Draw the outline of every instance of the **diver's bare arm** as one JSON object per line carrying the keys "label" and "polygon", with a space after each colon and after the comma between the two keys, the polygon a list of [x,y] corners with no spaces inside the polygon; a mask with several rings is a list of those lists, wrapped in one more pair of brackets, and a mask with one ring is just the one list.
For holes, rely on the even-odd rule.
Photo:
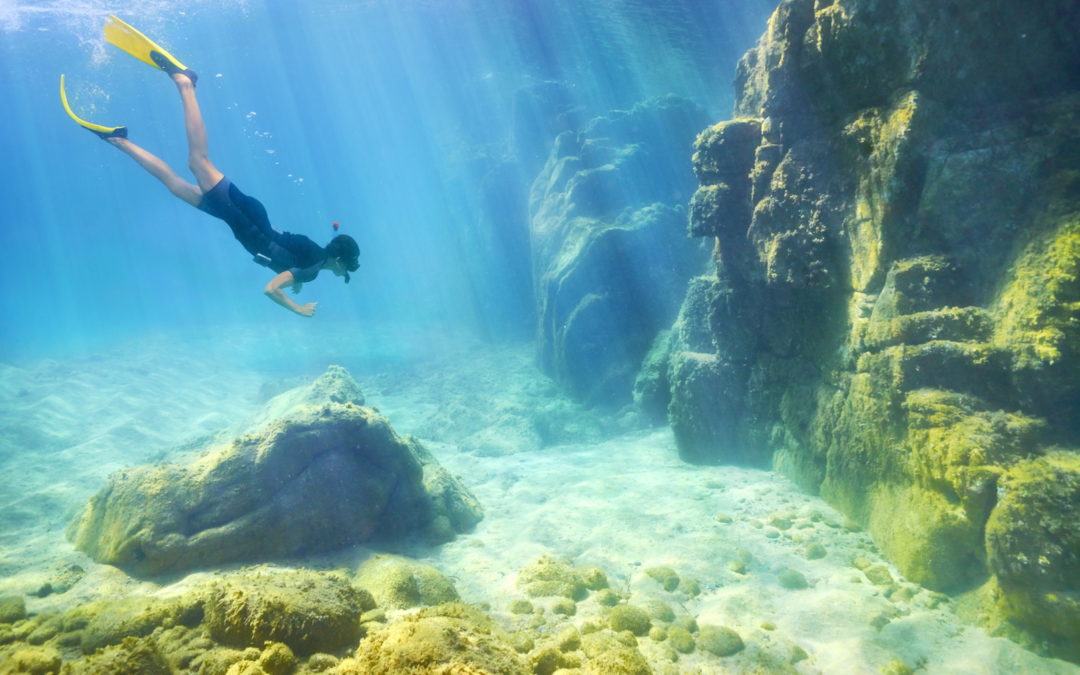
{"label": "diver's bare arm", "polygon": [[309,317],[315,314],[317,303],[308,303],[300,305],[291,300],[283,291],[282,287],[294,284],[294,279],[292,273],[286,270],[273,278],[264,288],[264,294],[276,303],[300,315]]}

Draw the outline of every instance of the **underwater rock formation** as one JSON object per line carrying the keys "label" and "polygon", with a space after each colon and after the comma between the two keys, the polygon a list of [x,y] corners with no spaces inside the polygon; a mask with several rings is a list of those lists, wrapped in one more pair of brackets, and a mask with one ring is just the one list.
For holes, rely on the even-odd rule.
{"label": "underwater rock formation", "polygon": [[423,531],[436,541],[444,541],[472,527],[481,517],[481,509],[471,494],[413,439],[399,437],[384,417],[356,403],[360,390],[344,370],[334,366],[311,385],[287,392],[269,401],[256,419],[258,429],[225,446],[213,447],[191,465],[150,465],[116,473],[72,523],[67,534],[76,547],[100,562],[112,564],[137,575],[151,575],[234,561],[247,561],[329,550],[376,538],[396,538]]}
{"label": "underwater rock formation", "polygon": [[699,134],[693,159],[700,186],[691,203],[690,234],[715,241],[716,272],[692,281],[670,339],[654,348],[668,366],[658,370],[655,355],[646,382],[669,381],[669,414],[683,458],[698,462],[771,464],[862,523],[905,576],[932,589],[959,592],[975,589],[989,620],[1005,635],[1047,645],[1056,654],[1080,661],[1080,219],[1080,5],[1064,0],[1020,4],[1004,0],[925,3],[908,0],[783,0],[760,41],[738,65],[736,117]]}
{"label": "underwater rock formation", "polygon": [[558,136],[545,166],[533,183],[530,201],[533,274],[538,306],[538,346],[542,368],[582,402],[608,406],[629,403],[634,377],[656,334],[672,322],[687,279],[696,272],[703,259],[694,255],[697,245],[681,234],[685,216],[682,205],[694,187],[683,153],[707,118],[698,106],[677,97],[666,97],[591,120],[581,132],[567,131]]}

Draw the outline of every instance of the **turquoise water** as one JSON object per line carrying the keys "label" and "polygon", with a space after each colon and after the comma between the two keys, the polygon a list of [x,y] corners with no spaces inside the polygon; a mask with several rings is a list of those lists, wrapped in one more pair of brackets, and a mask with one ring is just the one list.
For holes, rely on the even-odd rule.
{"label": "turquoise water", "polygon": [[[115,13],[152,37],[200,74],[198,92],[210,139],[211,158],[239,187],[264,203],[275,226],[326,243],[335,220],[362,245],[361,268],[348,287],[326,273],[297,299],[319,302],[319,316],[306,327],[315,343],[325,326],[355,326],[359,337],[371,323],[408,322],[496,335],[530,335],[534,321],[524,205],[486,205],[482,187],[494,172],[525,197],[554,137],[549,102],[527,95],[548,82],[560,86],[559,108],[571,118],[583,120],[663,94],[691,98],[718,120],[730,114],[734,63],[762,32],[772,1],[646,3],[632,0],[530,2],[481,0],[352,2],[310,2],[173,3],[15,2],[0,3],[0,69],[7,131],[0,142],[2,155],[0,250],[6,251],[4,288],[0,298],[0,361],[77,354],[149,333],[227,333],[230,326],[300,321],[260,295],[268,276],[232,238],[225,225],[175,199],[130,160],[69,121],[58,101],[58,77],[65,72],[71,105],[82,117],[107,125],[127,125],[132,139],[184,174],[186,151],[178,98],[166,76],[103,42],[101,28],[107,13]],[[496,236],[482,239],[475,224],[486,219]]]}

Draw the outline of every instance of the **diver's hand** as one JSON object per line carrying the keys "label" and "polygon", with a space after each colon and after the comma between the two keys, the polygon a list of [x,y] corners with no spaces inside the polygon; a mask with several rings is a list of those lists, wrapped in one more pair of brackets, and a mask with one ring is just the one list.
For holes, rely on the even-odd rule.
{"label": "diver's hand", "polygon": [[316,311],[317,302],[311,302],[313,303],[308,303],[298,306],[297,313],[303,316],[311,317],[315,315]]}

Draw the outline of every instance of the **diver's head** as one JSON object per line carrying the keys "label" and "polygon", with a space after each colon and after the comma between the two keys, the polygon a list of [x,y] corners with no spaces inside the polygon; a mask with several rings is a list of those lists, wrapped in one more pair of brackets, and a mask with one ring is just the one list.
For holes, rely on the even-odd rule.
{"label": "diver's head", "polygon": [[340,273],[344,278],[347,284],[350,280],[349,273],[358,270],[359,247],[353,238],[348,235],[341,234],[334,237],[325,248],[328,258],[336,262],[340,268],[340,272],[333,268],[336,273]]}

